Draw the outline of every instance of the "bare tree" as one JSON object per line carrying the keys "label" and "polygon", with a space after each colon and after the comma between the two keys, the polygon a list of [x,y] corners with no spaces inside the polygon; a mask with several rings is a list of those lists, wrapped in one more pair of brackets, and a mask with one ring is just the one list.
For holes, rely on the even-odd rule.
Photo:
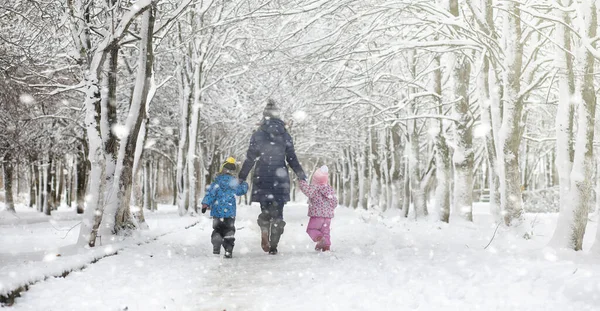
{"label": "bare tree", "polygon": [[[598,25],[595,1],[580,1],[576,21],[580,34],[579,45],[576,52],[576,65],[577,71],[580,75],[575,88],[575,92],[577,115],[577,134],[575,138],[573,162],[569,177],[565,176],[570,165],[569,156],[571,145],[569,138],[572,134],[570,130],[573,119],[570,111],[570,101],[567,97],[572,94],[572,73],[567,71],[561,82],[560,91],[565,92],[562,96],[557,117],[557,146],[558,154],[557,159],[561,183],[561,187],[569,187],[561,192],[561,208],[558,225],[553,237],[552,243],[559,247],[567,247],[576,250],[582,250],[584,234],[587,224],[591,194],[593,190],[592,179],[592,174],[594,166],[593,153],[594,148],[593,144],[596,107],[596,100],[594,78],[595,48],[592,40],[596,35]],[[569,67],[569,55],[562,53],[569,53],[569,39],[568,30],[563,27],[559,26],[558,36],[564,50],[560,52],[559,59]],[[562,22],[568,22],[568,13],[562,13]],[[569,3],[560,3],[564,5]]]}
{"label": "bare tree", "polygon": [[521,179],[518,160],[520,139],[520,123],[523,107],[522,97],[520,97],[523,47],[521,40],[521,23],[520,2],[505,2],[503,18],[506,39],[505,57],[503,81],[504,89],[502,123],[499,135],[499,146],[501,153],[499,153],[500,183],[502,210],[504,221],[507,226],[520,225],[523,219],[523,207],[521,193]]}

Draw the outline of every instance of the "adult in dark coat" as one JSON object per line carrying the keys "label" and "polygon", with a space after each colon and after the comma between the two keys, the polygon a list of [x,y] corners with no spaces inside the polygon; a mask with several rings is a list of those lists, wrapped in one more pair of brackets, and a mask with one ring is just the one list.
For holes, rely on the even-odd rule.
{"label": "adult in dark coat", "polygon": [[239,173],[239,179],[245,181],[251,169],[255,166],[252,182],[251,202],[260,202],[261,210],[257,222],[261,229],[261,246],[264,251],[276,255],[278,244],[286,223],[283,219],[283,208],[286,202],[290,201],[290,180],[287,165],[291,167],[299,179],[306,179],[306,176],[296,156],[292,139],[280,117],[280,112],[275,101],[270,99],[263,112],[263,120],[258,130],[253,133],[247,153],[247,157]]}

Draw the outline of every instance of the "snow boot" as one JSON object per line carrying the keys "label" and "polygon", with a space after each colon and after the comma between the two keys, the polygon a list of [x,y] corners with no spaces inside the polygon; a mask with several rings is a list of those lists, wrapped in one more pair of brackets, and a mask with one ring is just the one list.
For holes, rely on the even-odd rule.
{"label": "snow boot", "polygon": [[286,222],[281,219],[275,219],[277,220],[273,220],[271,227],[270,238],[270,249],[277,249],[278,244],[280,240],[280,238],[284,231],[284,228],[286,224]]}
{"label": "snow boot", "polygon": [[330,246],[323,246],[321,250],[323,252],[331,251],[330,250]]}
{"label": "snow boot", "polygon": [[223,243],[222,243],[224,251],[227,252],[232,252],[235,244],[235,238],[230,236],[227,236],[227,237],[223,239]]}
{"label": "snow boot", "polygon": [[317,237],[316,240],[315,251],[322,251],[323,249],[323,237]]}
{"label": "snow boot", "polygon": [[211,238],[211,242],[213,246],[213,254],[220,254],[220,249],[223,242],[223,238],[222,237],[218,232],[214,231],[213,232]]}
{"label": "snow boot", "polygon": [[235,238],[231,237],[226,237],[224,240],[223,245],[225,252],[224,258],[232,258],[232,256],[234,245]]}
{"label": "snow boot", "polygon": [[268,252],[270,248],[269,234],[270,230],[270,221],[264,216],[267,216],[262,213],[258,216],[257,223],[259,225],[261,232],[261,247],[264,252]]}
{"label": "snow boot", "polygon": [[279,252],[278,251],[276,247],[271,247],[269,250],[269,254],[271,255],[275,255]]}
{"label": "snow boot", "polygon": [[261,231],[261,248],[262,248],[264,252],[268,252],[270,249],[269,235],[268,231],[262,230]]}

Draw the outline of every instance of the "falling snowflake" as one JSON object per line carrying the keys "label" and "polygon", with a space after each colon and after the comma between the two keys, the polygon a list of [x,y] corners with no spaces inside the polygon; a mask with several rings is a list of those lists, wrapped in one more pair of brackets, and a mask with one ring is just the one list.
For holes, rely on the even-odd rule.
{"label": "falling snowflake", "polygon": [[300,110],[295,112],[292,115],[293,119],[297,122],[303,122],[307,117],[307,116],[306,112]]}
{"label": "falling snowflake", "polygon": [[286,168],[277,168],[275,174],[276,176],[282,178],[284,178],[288,176],[288,172]]}
{"label": "falling snowflake", "polygon": [[474,137],[476,137],[480,138],[484,137],[489,133],[491,132],[491,127],[487,124],[479,124],[475,126],[473,132]]}
{"label": "falling snowflake", "polygon": [[152,139],[149,139],[146,143],[144,147],[145,148],[150,148],[156,144],[156,140]]}
{"label": "falling snowflake", "polygon": [[114,135],[118,137],[119,139],[123,139],[127,137],[129,132],[126,126],[125,125],[117,124],[112,127],[112,131]]}
{"label": "falling snowflake", "polygon": [[35,101],[34,97],[29,94],[28,94],[25,93],[20,95],[20,99],[21,103],[26,104],[30,104],[35,102]]}

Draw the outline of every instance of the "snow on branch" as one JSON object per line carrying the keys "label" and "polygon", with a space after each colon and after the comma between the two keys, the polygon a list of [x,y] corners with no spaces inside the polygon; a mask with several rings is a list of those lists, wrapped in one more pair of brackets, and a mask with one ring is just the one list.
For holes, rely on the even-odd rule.
{"label": "snow on branch", "polygon": [[79,84],[68,86],[69,85],[51,84],[36,84],[30,85],[31,87],[48,88],[54,88],[54,90],[47,93],[46,94],[51,96],[60,94],[66,92],[73,91],[77,91],[83,93],[85,93],[84,86],[85,88],[85,83],[83,82],[77,83]]}
{"label": "snow on branch", "polygon": [[430,119],[447,120],[452,121],[457,123],[461,121],[457,119],[450,116],[444,115],[433,115],[425,114],[423,115],[417,115],[398,118],[392,118],[385,120],[388,121],[405,121],[423,119]]}
{"label": "snow on branch", "polygon": [[555,141],[556,139],[556,137],[541,138],[537,138],[526,135],[523,135],[523,137],[524,139],[540,143],[550,141]]}
{"label": "snow on branch", "polygon": [[[518,18],[520,18],[521,22],[532,29],[550,42],[556,47],[569,54],[574,57],[575,57],[572,52],[566,49],[551,38],[550,39],[549,35],[540,30],[539,28],[532,25],[527,21],[515,15]],[[550,15],[546,15],[538,16],[530,12],[526,12],[527,14],[531,14],[532,16],[541,18],[550,19],[555,22],[563,24],[566,27],[572,30],[572,31],[576,36],[580,36],[571,26],[566,24],[562,21],[558,20],[554,16]],[[500,6],[494,6],[496,9],[504,11],[510,15],[514,15],[514,12],[508,11],[504,8]]]}
{"label": "snow on branch", "polygon": [[546,72],[542,75],[537,77],[537,79],[521,90],[520,94],[518,96],[519,100],[521,100],[528,94],[548,79],[550,72]]}
{"label": "snow on branch", "polygon": [[589,38],[582,38],[581,41],[581,43],[588,51],[594,58],[600,60],[600,51],[592,46],[591,41]]}
{"label": "snow on branch", "polygon": [[140,0],[133,5],[132,5],[124,15],[112,34],[106,36],[104,40],[97,47],[90,65],[90,72],[96,72],[103,61],[105,56],[105,52],[110,46],[119,42],[127,33],[127,31],[132,22],[149,8],[152,4],[154,0]]}
{"label": "snow on branch", "polygon": [[200,90],[201,94],[203,92],[212,86],[225,79],[241,75],[249,70],[248,66],[243,66],[240,70],[229,73],[221,76],[210,83],[202,87]]}
{"label": "snow on branch", "polygon": [[[558,23],[562,25],[568,29],[575,35],[580,38],[580,34],[572,27],[572,25],[565,23],[563,20],[559,19],[555,16],[550,14],[540,13],[539,11],[535,11],[529,10],[525,7],[521,6],[521,12],[532,16],[539,19],[551,21],[555,23]],[[557,2],[556,4],[555,2],[553,7],[558,8]],[[493,8],[501,9],[503,8],[496,6]]]}
{"label": "snow on branch", "polygon": [[167,17],[167,20],[158,27],[157,28],[154,32],[154,34],[156,34],[162,31],[163,29],[172,24],[172,22],[176,20],[190,4],[191,4],[192,0],[186,0],[181,3],[178,7],[171,15],[171,16]]}
{"label": "snow on branch", "polygon": [[[476,42],[469,40],[450,39],[448,40],[442,40],[422,41],[418,42],[414,41],[397,41],[397,43],[394,47],[384,50],[380,51],[383,56],[395,54],[403,49],[432,48],[433,47],[452,47],[469,48],[477,50],[481,50],[481,47]],[[373,53],[374,51],[372,48],[371,50],[357,51],[360,53]]]}

